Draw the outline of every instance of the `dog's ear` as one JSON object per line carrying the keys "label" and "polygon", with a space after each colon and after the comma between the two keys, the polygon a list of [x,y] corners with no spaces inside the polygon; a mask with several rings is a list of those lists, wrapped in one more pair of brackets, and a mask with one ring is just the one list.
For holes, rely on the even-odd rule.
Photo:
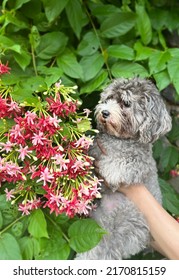
{"label": "dog's ear", "polygon": [[171,130],[171,118],[161,97],[160,94],[151,94],[151,96],[146,99],[145,109],[146,117],[144,120],[144,122],[140,125],[139,130],[139,141],[145,143],[151,143],[156,141],[159,137],[164,135]]}

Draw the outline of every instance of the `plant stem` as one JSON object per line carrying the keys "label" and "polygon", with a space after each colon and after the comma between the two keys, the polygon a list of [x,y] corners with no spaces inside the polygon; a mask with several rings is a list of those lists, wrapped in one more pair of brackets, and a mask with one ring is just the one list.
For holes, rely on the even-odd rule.
{"label": "plant stem", "polygon": [[17,222],[21,220],[21,219],[25,217],[26,216],[22,216],[20,217],[14,221],[6,227],[1,231],[0,230],[0,235],[4,233],[5,232]]}
{"label": "plant stem", "polygon": [[107,60],[104,55],[105,54],[105,50],[103,48],[101,43],[100,38],[97,31],[91,16],[88,10],[88,8],[87,8],[85,3],[84,2],[84,7],[87,15],[89,19],[95,33],[99,41],[99,43],[100,49],[104,59],[107,71],[108,71],[109,78],[112,80],[112,77],[109,65],[108,64]]}
{"label": "plant stem", "polygon": [[34,71],[35,71],[35,75],[38,76],[38,74],[36,64],[35,55],[33,46],[31,46],[32,59]]}
{"label": "plant stem", "polygon": [[63,233],[61,229],[57,223],[48,215],[45,213],[44,213],[47,218],[54,226],[58,228],[60,232],[62,232],[63,238],[64,236],[64,238],[69,244],[69,239],[65,233],[64,232]]}

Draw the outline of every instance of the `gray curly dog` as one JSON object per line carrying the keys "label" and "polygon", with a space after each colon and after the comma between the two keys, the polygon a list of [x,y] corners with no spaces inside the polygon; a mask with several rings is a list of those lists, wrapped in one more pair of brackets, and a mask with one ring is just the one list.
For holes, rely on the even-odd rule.
{"label": "gray curly dog", "polygon": [[[90,155],[95,158],[99,165],[99,173],[104,179],[109,187],[102,186],[102,197],[96,210],[92,212],[92,217],[108,232],[97,246],[89,251],[77,255],[76,259],[93,260],[113,260],[126,259],[149,246],[151,238],[147,223],[143,215],[129,199],[121,193],[117,191],[122,183],[126,186],[132,183],[143,183],[158,201],[161,204],[162,198],[158,181],[156,164],[152,156],[152,143],[171,129],[171,118],[168,113],[160,94],[153,83],[149,80],[135,77],[130,79],[118,79],[113,82],[102,92],[100,102],[96,107],[95,111],[99,132],[90,151]],[[106,153],[102,153],[100,146],[101,145]]]}

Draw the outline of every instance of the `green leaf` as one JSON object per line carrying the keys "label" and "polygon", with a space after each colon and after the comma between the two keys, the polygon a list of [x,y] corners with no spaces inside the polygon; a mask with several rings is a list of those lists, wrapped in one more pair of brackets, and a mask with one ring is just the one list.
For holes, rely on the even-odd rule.
{"label": "green leaf", "polygon": [[159,179],[159,182],[161,189],[163,197],[163,204],[164,208],[170,212],[171,213],[177,215],[179,215],[179,194],[174,190],[170,184],[165,181],[161,179]]}
{"label": "green leaf", "polygon": [[16,237],[20,237],[23,233],[23,223],[21,222],[16,222],[11,228],[11,230],[12,234]]}
{"label": "green leaf", "polygon": [[30,43],[32,47],[34,50],[39,46],[40,42],[41,38],[40,40],[40,35],[38,30],[36,26],[32,26],[31,31],[31,33],[29,35]]}
{"label": "green leaf", "polygon": [[19,9],[22,5],[30,1],[31,0],[15,0],[14,3],[14,8],[15,10]]}
{"label": "green leaf", "polygon": [[[7,204],[6,201],[2,201],[2,204],[0,208],[2,215],[4,223],[3,225],[5,226],[9,224],[15,220],[19,214],[19,212],[17,206],[18,205],[12,205],[8,200]],[[2,195],[0,201],[3,200],[3,196]]]}
{"label": "green leaf", "polygon": [[[0,195],[0,211],[6,208],[9,208],[11,204],[10,202],[6,200],[6,194],[2,194],[4,195]],[[0,128],[1,130],[1,126]]]}
{"label": "green leaf", "polygon": [[12,40],[6,37],[7,36],[0,35],[0,48],[2,48],[4,50],[12,50],[18,53],[22,52],[21,51],[21,46],[17,44]]}
{"label": "green leaf", "polygon": [[1,211],[0,212],[0,230],[2,228],[3,224],[3,217]]}
{"label": "green leaf", "polygon": [[157,86],[159,90],[160,91],[167,87],[171,82],[169,75],[167,70],[163,70],[165,71],[162,71],[158,73],[154,74],[154,76]]}
{"label": "green leaf", "polygon": [[28,228],[29,233],[34,237],[38,238],[43,237],[47,237],[48,239],[47,225],[45,217],[41,209],[37,209],[32,212],[30,218]]}
{"label": "green leaf", "polygon": [[36,68],[38,69],[37,70],[39,74],[44,75],[45,75],[45,77],[44,81],[47,85],[47,87],[49,87],[56,82],[59,81],[63,73],[62,69],[58,67],[51,67],[49,68],[45,66],[40,66]]}
{"label": "green leaf", "polygon": [[2,8],[5,9],[6,5],[8,1],[9,0],[4,0],[2,3]]}
{"label": "green leaf", "polygon": [[101,23],[108,17],[112,15],[117,14],[121,12],[121,8],[120,10],[117,6],[108,4],[107,3],[103,4],[99,3],[102,1],[92,1],[96,3],[92,4],[94,3],[89,3],[89,6],[92,12],[92,15],[98,18]]}
{"label": "green leaf", "polygon": [[69,224],[67,223],[72,221],[65,213],[59,214],[57,217],[54,212],[53,214],[52,212],[51,217],[55,222],[57,225],[60,225],[60,227],[64,225],[64,224],[67,225]]}
{"label": "green leaf", "polygon": [[28,78],[25,80],[23,79],[19,84],[19,85],[14,88],[14,90],[11,95],[12,95],[13,99],[16,101],[24,103],[28,103],[26,105],[34,107],[40,106],[39,105],[40,102],[37,96],[34,96],[34,92],[41,92],[47,89],[45,88],[47,87],[43,77],[39,76],[35,77],[31,76],[33,77]]}
{"label": "green leaf", "polygon": [[81,59],[80,64],[82,66],[84,75],[83,80],[83,82],[89,81],[97,75],[101,69],[104,63],[104,59],[102,55],[100,53],[96,52],[96,53],[90,56],[86,56]]}
{"label": "green leaf", "polygon": [[91,32],[86,33],[78,46],[77,51],[78,54],[82,56],[86,56],[94,54],[98,49],[100,44],[100,43],[99,39],[95,33],[90,31]]}
{"label": "green leaf", "polygon": [[71,27],[78,38],[80,38],[80,35],[82,28],[88,21],[87,17],[82,8],[82,6],[79,0],[69,0],[65,8],[66,10],[67,17],[69,22],[71,26]]}
{"label": "green leaf", "polygon": [[64,124],[66,123],[61,123],[60,125],[63,129],[61,133],[62,133],[63,136],[69,138],[67,139],[71,139],[71,132],[70,125],[68,123]]}
{"label": "green leaf", "polygon": [[158,33],[159,41],[161,45],[163,48],[164,49],[166,50],[167,48],[167,41],[166,43],[167,38],[165,38],[164,33],[163,35],[162,31],[158,31]]}
{"label": "green leaf", "polygon": [[148,77],[149,75],[146,69],[141,65],[137,63],[123,62],[118,62],[114,64],[113,65],[111,69],[112,75],[116,78],[123,77],[128,78],[132,77],[136,75],[140,75],[142,77]]}
{"label": "green leaf", "polygon": [[32,19],[31,23],[36,21],[37,18],[40,14],[42,9],[42,5],[41,1],[34,0],[30,0],[29,2],[22,6],[21,11],[22,15],[29,19]]}
{"label": "green leaf", "polygon": [[31,90],[32,94],[34,92],[41,92],[45,90],[46,90],[46,85],[44,81],[44,78],[41,76],[34,76],[27,78],[28,79],[22,81],[20,84],[21,87],[28,91],[29,90]]}
{"label": "green leaf", "polygon": [[35,103],[36,105],[39,101],[38,98],[33,96],[32,91],[33,90],[21,88],[20,87],[16,89],[15,89],[11,95],[12,95],[13,100],[17,101],[18,102],[22,102],[24,105],[26,102],[26,105],[31,106],[35,107],[34,106]]}
{"label": "green leaf", "polygon": [[24,70],[25,70],[28,65],[29,65],[31,61],[31,57],[28,52],[27,52],[23,50],[22,50],[20,54],[19,53],[15,53],[14,56],[15,59],[19,66]]}
{"label": "green leaf", "polygon": [[42,260],[67,260],[70,253],[70,248],[68,243],[59,235],[58,231],[57,231],[48,239],[42,238],[40,241],[41,248],[41,252],[40,255],[35,259]]}
{"label": "green leaf", "polygon": [[[69,245],[65,239],[63,237],[63,233],[60,226],[59,227],[59,222],[58,225],[56,219],[53,223],[49,222],[48,225],[49,239],[45,238],[41,238],[40,243],[40,250],[39,255],[37,255],[36,259],[49,260],[66,260],[68,257],[70,253],[70,249]],[[51,217],[51,221],[53,218],[54,217]]]}
{"label": "green leaf", "polygon": [[169,18],[170,11],[165,9],[157,8],[152,7],[152,8],[149,13],[150,18],[151,20],[152,26],[155,30],[160,31],[167,27],[168,27],[169,23],[170,22],[171,22]]}
{"label": "green leaf", "polygon": [[19,238],[19,243],[23,259],[24,260],[32,260],[34,255],[34,247],[33,240],[32,238],[28,236],[25,236],[20,239]]}
{"label": "green leaf", "polygon": [[107,50],[108,55],[114,57],[127,60],[134,60],[134,50],[131,48],[125,45],[112,45],[108,47]]}
{"label": "green leaf", "polygon": [[42,0],[44,7],[46,16],[49,22],[51,22],[57,18],[61,13],[63,9],[64,9],[67,4],[69,0],[49,0],[51,1],[47,0]]}
{"label": "green leaf", "polygon": [[12,13],[10,12],[6,14],[6,22],[8,23],[12,23],[10,24],[15,25],[16,29],[16,30],[27,29],[29,28],[28,21],[23,17],[18,15],[20,14],[16,13]]}
{"label": "green leaf", "polygon": [[77,127],[79,131],[79,132],[83,133],[91,129],[91,123],[89,119],[85,119],[81,120],[78,124],[77,122]]}
{"label": "green leaf", "polygon": [[167,134],[167,138],[172,142],[174,142],[178,140],[179,138],[179,128],[178,130],[179,126],[179,120],[176,116],[176,118],[173,118],[172,121],[172,130]]}
{"label": "green leaf", "polygon": [[68,49],[66,49],[64,53],[57,58],[57,64],[64,73],[70,77],[75,78],[83,78],[83,71],[81,66],[78,62],[75,55]]}
{"label": "green leaf", "polygon": [[129,31],[133,28],[135,24],[136,16],[134,13],[130,12],[122,12],[124,13],[113,14],[104,20],[102,24],[101,25],[100,32],[101,30],[101,36],[108,38],[112,38],[126,34]]}
{"label": "green leaf", "polygon": [[80,90],[80,94],[87,93],[92,93],[96,90],[101,89],[101,87],[102,87],[104,83],[106,83],[108,75],[107,71],[103,70],[100,71],[100,72],[95,78],[88,82],[83,85],[85,86],[82,86]]}
{"label": "green leaf", "polygon": [[137,29],[141,37],[143,43],[146,45],[150,43],[152,39],[152,29],[150,19],[147,13],[146,12],[145,7],[141,5],[137,4],[136,5],[136,11],[137,17],[136,21],[137,25]]}
{"label": "green leaf", "polygon": [[91,219],[87,219],[83,220],[80,220],[75,222],[69,227],[68,234],[70,238],[70,242],[69,243],[72,248],[78,253],[87,251],[91,249],[97,245],[100,241],[102,237],[102,236],[107,233],[97,224],[97,222]]}
{"label": "green leaf", "polygon": [[36,50],[37,54],[37,55],[39,58],[47,60],[52,58],[53,57],[57,56],[64,51],[66,45],[68,40],[67,36],[63,33],[61,32],[55,31],[53,32],[49,32],[42,36],[40,42],[40,43]]}
{"label": "green leaf", "polygon": [[161,153],[160,164],[164,171],[165,168],[168,172],[169,171],[176,166],[177,162],[178,162],[179,156],[178,152],[176,148],[172,146],[169,146],[164,149],[162,155]]}
{"label": "green leaf", "polygon": [[174,85],[178,94],[179,94],[179,62],[178,64],[179,60],[179,49],[170,49],[170,54],[171,52],[172,57],[168,63],[168,71],[170,78]]}
{"label": "green leaf", "polygon": [[154,143],[153,147],[153,151],[154,159],[159,159],[163,150],[163,144],[161,139],[159,139]]}
{"label": "green leaf", "polygon": [[167,65],[167,63],[170,59],[171,57],[171,53],[170,55],[169,51],[162,51],[154,50],[156,51],[152,53],[149,58],[149,62],[150,74],[152,74],[160,72],[165,69],[166,69]]}
{"label": "green leaf", "polygon": [[37,256],[38,256],[40,252],[40,241],[41,239],[32,238],[33,246],[33,254],[35,259],[36,257]]}
{"label": "green leaf", "polygon": [[21,260],[22,258],[20,251],[20,249],[19,245],[16,240],[11,234],[7,233],[2,233],[4,234],[0,235],[0,260]]}
{"label": "green leaf", "polygon": [[136,51],[136,56],[135,60],[138,61],[144,60],[148,59],[155,50],[156,49],[154,49],[147,47],[144,46],[140,43],[142,42],[137,41],[139,42],[136,42],[134,46],[134,50]]}

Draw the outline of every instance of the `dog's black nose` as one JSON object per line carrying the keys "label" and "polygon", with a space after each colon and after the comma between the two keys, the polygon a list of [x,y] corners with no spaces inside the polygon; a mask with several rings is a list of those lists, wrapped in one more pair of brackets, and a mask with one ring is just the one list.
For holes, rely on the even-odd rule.
{"label": "dog's black nose", "polygon": [[104,110],[100,113],[102,113],[103,118],[105,118],[109,117],[110,113],[108,110]]}

